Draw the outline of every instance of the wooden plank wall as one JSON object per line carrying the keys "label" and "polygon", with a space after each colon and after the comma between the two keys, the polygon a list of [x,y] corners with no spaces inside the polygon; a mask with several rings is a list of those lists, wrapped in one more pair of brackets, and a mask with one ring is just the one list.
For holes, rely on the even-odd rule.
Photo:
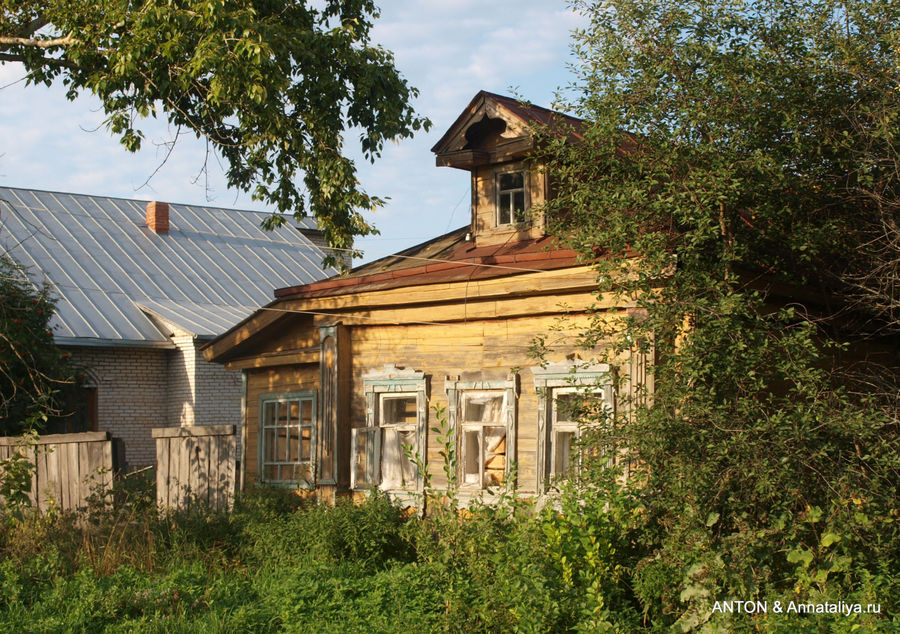
{"label": "wooden plank wall", "polygon": [[72,511],[84,506],[91,495],[108,491],[112,484],[113,468],[112,441],[108,432],[88,432],[75,434],[57,434],[40,437],[33,443],[27,442],[21,437],[0,437],[0,460],[6,460],[19,452],[36,465],[29,497],[35,507],[44,512],[52,508],[62,511]]}
{"label": "wooden plank wall", "polygon": [[199,425],[193,426],[158,428],[152,430],[152,437],[156,439],[156,477],[158,506],[163,509],[184,509],[194,504],[202,505],[219,512],[230,509],[234,498],[236,479],[236,430],[234,425]]}
{"label": "wooden plank wall", "polygon": [[260,413],[259,409],[260,397],[268,394],[290,392],[305,390],[319,390],[320,372],[317,358],[315,363],[292,366],[280,366],[248,371],[246,403],[246,422],[247,430],[245,442],[244,486],[257,481],[259,474],[259,435]]}

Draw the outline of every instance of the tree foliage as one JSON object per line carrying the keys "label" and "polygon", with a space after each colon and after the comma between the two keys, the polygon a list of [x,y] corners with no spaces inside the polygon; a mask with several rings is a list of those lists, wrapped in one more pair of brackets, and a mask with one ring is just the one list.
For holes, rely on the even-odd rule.
{"label": "tree foliage", "polygon": [[61,397],[75,385],[75,372],[64,357],[68,357],[55,345],[49,325],[54,309],[54,300],[48,287],[36,287],[30,282],[19,264],[7,255],[0,253],[0,435],[13,435],[30,428],[42,428],[51,417],[62,414]]}
{"label": "tree foliage", "polygon": [[715,599],[792,598],[816,601],[853,597],[892,602],[900,601],[900,579],[885,573],[883,563],[900,557],[900,410],[896,408],[897,376],[893,370],[879,373],[880,389],[845,372],[862,350],[887,350],[883,361],[895,361],[896,342],[886,338],[866,348],[852,344],[855,333],[891,326],[893,317],[875,302],[859,302],[865,283],[892,299],[898,288],[867,277],[880,254],[900,255],[894,235],[876,238],[886,225],[897,226],[900,89],[900,6],[891,1],[773,0],[665,1],[607,0],[575,2],[591,24],[575,37],[580,76],[574,101],[564,105],[584,117],[583,143],[571,145],[551,134],[545,140],[545,159],[559,195],[549,206],[556,232],[597,264],[600,286],[645,310],[615,323],[598,319],[584,342],[604,349],[612,362],[640,349],[654,353],[655,393],[627,404],[608,444],[628,447],[641,467],[626,488],[644,507],[643,557],[632,569],[632,585],[652,623],[695,627],[710,619],[738,626],[710,609]]}
{"label": "tree foliage", "polygon": [[[296,216],[314,215],[332,247],[351,247],[353,237],[374,231],[359,212],[376,208],[384,202],[360,189],[353,162],[343,153],[344,133],[357,134],[364,157],[374,161],[386,141],[408,137],[431,124],[413,113],[410,102],[416,93],[399,74],[388,51],[370,42],[370,28],[378,13],[372,0],[309,2],[302,0],[178,0],[169,2],[110,0],[0,0],[0,61],[23,62],[29,83],[64,82],[70,99],[87,90],[102,100],[108,130],[130,151],[138,150],[144,137],[138,126],[141,118],[165,116],[170,124],[206,140],[207,146],[225,158],[227,183]],[[282,216],[272,215],[270,225],[283,222]]]}

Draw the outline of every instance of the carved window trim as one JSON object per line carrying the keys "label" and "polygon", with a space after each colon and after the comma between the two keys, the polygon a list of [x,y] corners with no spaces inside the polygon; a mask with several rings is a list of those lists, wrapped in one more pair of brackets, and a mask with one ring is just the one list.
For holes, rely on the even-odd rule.
{"label": "carved window trim", "polygon": [[[382,469],[384,456],[384,435],[389,432],[415,431],[413,451],[424,463],[427,444],[427,380],[424,372],[410,369],[400,369],[392,364],[386,364],[382,370],[371,372],[363,375],[363,379],[366,402],[366,426],[351,429],[351,489],[363,490],[376,486],[383,487]],[[416,401],[416,423],[384,423],[384,402],[393,397],[414,397]],[[399,494],[415,492],[422,493],[424,489],[424,474],[416,470],[414,487],[387,487],[386,491]]]}
{"label": "carved window trim", "polygon": [[[555,453],[557,438],[555,401],[557,394],[577,392],[587,393],[594,392],[598,393],[614,414],[615,410],[614,377],[615,370],[609,364],[601,363],[592,364],[578,361],[562,361],[532,368],[538,403],[538,454],[537,459],[538,491],[543,494],[548,490],[551,478],[557,475],[553,458]],[[573,427],[570,421],[564,421],[563,430],[568,432]],[[580,436],[582,429],[578,428],[576,434]]]}
{"label": "carved window trim", "polygon": [[[494,392],[503,396],[504,400],[501,416],[502,424],[505,430],[504,483],[515,487],[515,482],[510,481],[513,464],[517,461],[517,431],[519,384],[518,375],[512,374],[506,380],[494,381],[461,381],[447,377],[445,384],[448,402],[448,423],[453,431],[453,438],[458,456],[457,479],[461,491],[482,491],[490,487],[485,482],[485,467],[483,459],[483,446],[480,450],[479,458],[482,475],[480,483],[465,483],[465,459],[464,434],[467,430],[475,432],[477,427],[491,427],[497,425],[465,421],[461,412],[467,396]],[[485,432],[482,430],[481,444]]]}

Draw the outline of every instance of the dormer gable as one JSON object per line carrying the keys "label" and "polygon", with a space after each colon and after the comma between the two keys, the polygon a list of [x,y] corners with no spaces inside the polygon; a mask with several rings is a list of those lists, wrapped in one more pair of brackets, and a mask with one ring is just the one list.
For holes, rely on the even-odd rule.
{"label": "dormer gable", "polygon": [[476,166],[508,161],[524,157],[532,148],[532,140],[528,130],[528,119],[522,116],[523,105],[511,98],[480,91],[432,149],[436,156],[436,165],[468,170]]}
{"label": "dormer gable", "polygon": [[473,238],[477,244],[484,246],[539,238],[544,236],[544,218],[536,211],[547,198],[548,186],[545,172],[531,157],[534,146],[531,125],[552,125],[561,120],[577,129],[579,120],[502,95],[481,91],[472,100],[432,149],[436,156],[436,165],[453,167],[471,172],[471,222]]}

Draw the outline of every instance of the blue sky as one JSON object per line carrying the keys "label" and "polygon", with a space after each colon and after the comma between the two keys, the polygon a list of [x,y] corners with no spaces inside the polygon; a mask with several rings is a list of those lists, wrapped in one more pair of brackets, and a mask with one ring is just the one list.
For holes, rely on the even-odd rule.
{"label": "blue sky", "polygon": [[[469,211],[469,183],[467,173],[449,168],[436,168],[430,149],[479,89],[506,94],[514,92],[539,105],[550,105],[556,90],[571,82],[569,41],[571,30],[584,24],[584,19],[570,11],[561,0],[382,0],[380,17],[373,31],[373,40],[394,52],[399,70],[420,92],[414,107],[434,123],[432,130],[398,144],[389,144],[375,166],[358,159],[361,181],[369,193],[390,199],[387,205],[370,218],[382,235],[359,240],[357,246],[367,252],[364,261],[391,253],[466,224]],[[147,125],[144,147],[138,154],[130,154],[105,132],[97,101],[87,96],[68,103],[61,87],[24,87],[20,65],[0,65],[0,175],[1,185],[173,202],[267,209],[244,194],[226,189],[216,158],[210,157],[208,177],[199,176],[206,155],[202,143],[183,136],[166,163],[159,167],[165,153],[162,144],[172,137],[168,128],[157,121]],[[353,135],[349,133],[347,151],[355,156]]]}

